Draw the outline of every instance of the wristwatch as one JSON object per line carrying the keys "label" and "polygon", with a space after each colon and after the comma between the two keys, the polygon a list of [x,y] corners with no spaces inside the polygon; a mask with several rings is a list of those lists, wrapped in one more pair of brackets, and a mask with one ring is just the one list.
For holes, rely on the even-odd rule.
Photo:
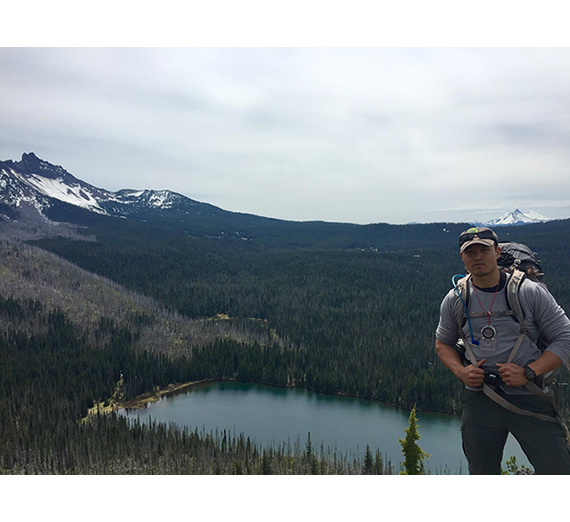
{"label": "wristwatch", "polygon": [[523,367],[525,376],[527,379],[527,380],[532,382],[537,377],[536,373],[530,366],[526,365],[524,366]]}

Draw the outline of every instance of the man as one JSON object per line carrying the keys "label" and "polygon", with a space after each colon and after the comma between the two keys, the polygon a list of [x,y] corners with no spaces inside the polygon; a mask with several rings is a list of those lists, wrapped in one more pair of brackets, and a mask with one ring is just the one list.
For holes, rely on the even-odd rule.
{"label": "man", "polygon": [[[555,420],[556,411],[541,391],[533,385],[537,377],[546,375],[570,360],[570,322],[562,309],[544,286],[528,279],[523,279],[518,295],[529,335],[522,335],[521,326],[509,310],[506,289],[510,275],[500,270],[497,263],[500,253],[497,235],[490,228],[480,227],[467,230],[460,235],[460,254],[470,276],[466,283],[464,301],[454,288],[446,295],[441,305],[440,321],[436,333],[436,348],[439,359],[467,386],[462,395],[463,413],[461,426],[464,452],[468,461],[470,474],[500,474],[504,447],[509,431],[517,439],[537,474],[570,474],[570,449],[564,427]],[[465,343],[469,360],[464,362],[455,347],[460,338]],[[531,338],[537,340],[541,333],[549,343],[545,351],[541,352]],[[462,325],[458,325],[461,311],[459,307],[468,308],[468,313]]]}

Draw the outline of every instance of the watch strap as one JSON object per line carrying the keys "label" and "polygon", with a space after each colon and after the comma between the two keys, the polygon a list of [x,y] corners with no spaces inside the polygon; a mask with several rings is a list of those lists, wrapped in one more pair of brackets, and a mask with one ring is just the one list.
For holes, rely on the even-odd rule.
{"label": "watch strap", "polygon": [[537,376],[535,371],[528,365],[524,365],[523,367],[525,375],[528,381],[533,381]]}

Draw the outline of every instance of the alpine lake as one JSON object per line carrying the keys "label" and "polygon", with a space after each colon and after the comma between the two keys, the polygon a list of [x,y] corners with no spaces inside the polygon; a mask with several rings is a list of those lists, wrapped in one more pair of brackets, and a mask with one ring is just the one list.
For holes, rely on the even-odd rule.
{"label": "alpine lake", "polygon": [[[187,427],[192,431],[219,432],[224,430],[237,435],[242,434],[261,444],[300,443],[304,448],[309,432],[313,447],[320,448],[321,444],[347,456],[363,456],[368,444],[373,453],[381,451],[384,462],[391,461],[396,472],[400,472],[403,459],[399,439],[404,439],[410,412],[377,402],[336,395],[327,395],[296,388],[280,388],[251,383],[218,382],[195,385],[183,392],[164,397],[142,409],[121,410],[130,419],[138,419],[142,422],[153,421]],[[420,447],[431,456],[423,462],[429,474],[468,474],[468,466],[462,451],[459,417],[419,411],[417,415]],[[531,466],[515,439],[510,434],[504,453],[503,470],[508,457],[515,456],[519,465]]]}

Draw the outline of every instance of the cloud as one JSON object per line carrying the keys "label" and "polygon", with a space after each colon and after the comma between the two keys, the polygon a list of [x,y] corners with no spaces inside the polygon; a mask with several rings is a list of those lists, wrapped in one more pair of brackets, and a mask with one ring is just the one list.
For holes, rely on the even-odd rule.
{"label": "cloud", "polygon": [[108,188],[168,188],[197,199],[200,194],[209,196],[209,202],[231,210],[296,220],[317,219],[363,223],[460,220],[472,216],[487,219],[518,206],[532,211],[550,207],[557,217],[569,217],[568,208],[558,195],[569,192],[570,99],[566,95],[570,87],[570,49],[445,49],[287,48],[41,49],[0,49],[1,159],[18,159],[23,151],[33,151],[47,160],[61,165],[91,184]]}

